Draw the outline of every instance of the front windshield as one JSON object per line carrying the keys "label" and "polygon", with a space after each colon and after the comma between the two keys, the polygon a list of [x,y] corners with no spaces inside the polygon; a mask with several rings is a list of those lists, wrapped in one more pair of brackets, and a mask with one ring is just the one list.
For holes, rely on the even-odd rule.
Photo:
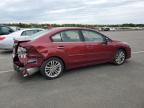
{"label": "front windshield", "polygon": [[50,31],[48,30],[45,30],[41,31],[30,36],[30,37],[34,38],[32,40],[36,39],[44,35]]}

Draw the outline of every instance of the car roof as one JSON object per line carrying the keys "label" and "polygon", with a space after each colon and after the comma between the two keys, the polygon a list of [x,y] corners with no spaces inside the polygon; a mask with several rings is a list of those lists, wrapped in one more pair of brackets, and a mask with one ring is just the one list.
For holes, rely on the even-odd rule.
{"label": "car roof", "polygon": [[0,25],[0,27],[3,26],[7,26],[5,25]]}
{"label": "car roof", "polygon": [[25,29],[18,30],[20,31],[33,30],[43,30],[45,29],[37,28],[23,28]]}
{"label": "car roof", "polygon": [[[34,28],[30,29],[26,28],[28,29],[23,29],[16,31],[17,32],[21,32],[29,30],[43,30],[45,29]],[[15,33],[15,32],[14,32],[14,33]]]}
{"label": "car roof", "polygon": [[48,36],[48,37],[56,33],[61,32],[67,30],[89,30],[96,31],[96,30],[88,28],[82,27],[57,27],[49,29],[48,29],[47,33],[46,31],[45,34],[41,34],[35,37],[34,40],[44,36]]}
{"label": "car roof", "polygon": [[58,32],[66,30],[92,30],[97,31],[95,30],[90,28],[80,27],[58,27],[50,29],[49,28],[49,32]]}
{"label": "car roof", "polygon": [[8,35],[19,35],[23,32],[29,30],[43,30],[45,29],[33,28],[31,29],[22,29],[14,32]]}
{"label": "car roof", "polygon": [[0,27],[6,27],[10,28],[10,26],[4,25],[0,25]]}
{"label": "car roof", "polygon": [[91,28],[79,27],[55,27],[57,28],[52,28],[52,29],[57,31],[58,29],[58,31],[61,30],[69,30],[73,29],[77,30],[84,29],[89,29]]}

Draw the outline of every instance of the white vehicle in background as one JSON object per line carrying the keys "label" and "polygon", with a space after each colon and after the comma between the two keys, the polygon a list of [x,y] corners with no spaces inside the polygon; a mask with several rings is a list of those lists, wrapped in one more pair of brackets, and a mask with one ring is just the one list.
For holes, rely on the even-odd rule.
{"label": "white vehicle in background", "polygon": [[118,30],[114,27],[110,27],[110,31],[115,31]]}
{"label": "white vehicle in background", "polygon": [[19,27],[13,26],[11,26],[9,27],[15,31],[21,30],[21,28]]}
{"label": "white vehicle in background", "polygon": [[27,40],[33,38],[32,35],[44,30],[45,29],[38,29],[40,28],[36,29],[38,28],[35,28],[31,29],[25,29],[14,32],[8,35],[4,35],[0,36],[0,49],[5,50],[12,50],[14,42],[14,39]]}

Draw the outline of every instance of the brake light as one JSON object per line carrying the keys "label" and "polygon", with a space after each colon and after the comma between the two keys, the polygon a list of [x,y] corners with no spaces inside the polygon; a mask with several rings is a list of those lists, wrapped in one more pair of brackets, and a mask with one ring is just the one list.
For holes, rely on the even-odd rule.
{"label": "brake light", "polygon": [[0,40],[3,40],[7,37],[0,36]]}
{"label": "brake light", "polygon": [[17,52],[17,53],[20,58],[26,58],[27,52],[27,50],[26,49],[22,47],[18,47]]}

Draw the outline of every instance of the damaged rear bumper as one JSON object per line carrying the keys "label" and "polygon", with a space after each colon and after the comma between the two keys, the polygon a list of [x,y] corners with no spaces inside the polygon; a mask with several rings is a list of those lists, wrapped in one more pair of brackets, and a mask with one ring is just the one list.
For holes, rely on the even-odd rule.
{"label": "damaged rear bumper", "polygon": [[31,68],[21,67],[15,64],[13,64],[13,67],[15,71],[20,73],[20,75],[21,73],[23,77],[26,77],[34,74],[40,70],[38,69],[40,68],[36,67]]}

